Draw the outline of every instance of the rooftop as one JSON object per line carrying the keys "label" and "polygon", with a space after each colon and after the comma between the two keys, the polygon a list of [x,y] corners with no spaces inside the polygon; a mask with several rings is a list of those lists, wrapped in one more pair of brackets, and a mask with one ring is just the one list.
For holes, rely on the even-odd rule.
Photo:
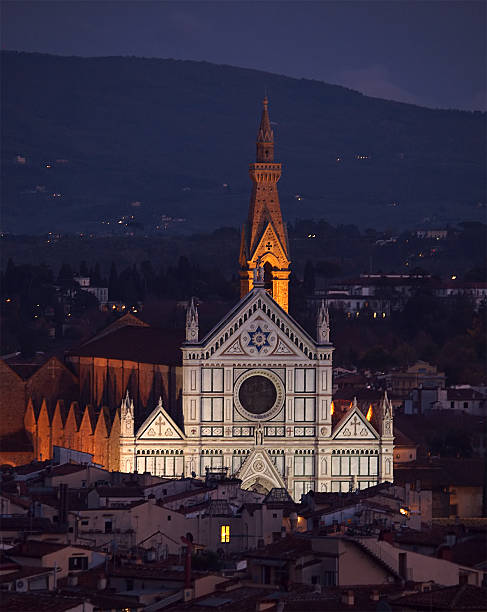
{"label": "rooftop", "polygon": [[392,602],[393,606],[420,611],[425,610],[452,610],[456,612],[467,611],[485,611],[487,606],[487,589],[471,585],[454,585],[456,586],[444,587],[430,591],[403,596],[397,599]]}
{"label": "rooftop", "polygon": [[415,483],[419,480],[423,489],[434,487],[463,486],[480,487],[484,485],[485,464],[482,459],[464,459],[448,458],[432,458],[428,460],[418,461],[401,464],[396,464],[394,470],[394,481],[398,484],[411,483]]}
{"label": "rooftop", "polygon": [[12,557],[18,557],[41,558],[46,555],[55,553],[67,547],[69,545],[64,544],[41,541],[30,540],[17,545],[8,551],[8,555]]}
{"label": "rooftop", "polygon": [[305,555],[312,554],[312,539],[292,536],[288,536],[268,545],[263,548],[248,552],[245,556],[252,558],[262,558],[267,559],[272,558],[276,558],[280,560],[295,560]]}
{"label": "rooftop", "polygon": [[114,486],[100,486],[96,487],[96,491],[100,497],[104,497],[133,498],[144,498],[144,494],[142,490],[139,486],[133,485],[135,486],[122,486],[118,487]]}
{"label": "rooftop", "polygon": [[5,611],[14,612],[64,612],[75,608],[82,605],[86,599],[78,596],[67,596],[56,593],[12,593],[6,592],[2,594],[2,607]]}
{"label": "rooftop", "polygon": [[184,329],[164,329],[152,327],[132,326],[125,326],[114,330],[113,332],[70,351],[69,355],[85,357],[109,358],[115,360],[125,360],[143,363],[153,363],[171,365],[179,364],[181,360],[181,353],[180,348],[185,339]]}

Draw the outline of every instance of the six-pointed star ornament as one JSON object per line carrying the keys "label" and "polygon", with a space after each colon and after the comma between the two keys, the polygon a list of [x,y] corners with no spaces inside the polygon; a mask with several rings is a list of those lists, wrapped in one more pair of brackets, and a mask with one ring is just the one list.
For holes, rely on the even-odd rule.
{"label": "six-pointed star ornament", "polygon": [[258,352],[264,347],[270,345],[268,338],[271,332],[265,332],[261,330],[260,326],[253,332],[249,331],[250,340],[248,344],[249,348],[251,346],[257,348]]}

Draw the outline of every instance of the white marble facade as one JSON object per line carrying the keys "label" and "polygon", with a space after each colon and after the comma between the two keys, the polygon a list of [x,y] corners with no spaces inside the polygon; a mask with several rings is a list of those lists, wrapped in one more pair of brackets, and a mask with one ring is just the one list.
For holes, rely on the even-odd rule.
{"label": "white marble facade", "polygon": [[275,487],[285,487],[296,500],[310,489],[318,491],[347,491],[393,479],[393,420],[391,403],[385,396],[381,406],[380,431],[376,431],[356,405],[332,428],[332,346],[329,341],[328,313],[322,305],[317,322],[317,342],[290,317],[267,293],[260,283],[239,302],[218,325],[202,339],[198,340],[198,315],[196,306],[191,302],[187,316],[186,342],[182,347],[183,360],[182,429],[171,419],[160,402],[137,432],[133,431],[133,406],[128,396],[121,405],[122,439],[121,443],[122,469],[144,471],[167,477],[196,476],[204,477],[207,469],[227,468],[227,473],[242,479],[242,487],[265,491]]}

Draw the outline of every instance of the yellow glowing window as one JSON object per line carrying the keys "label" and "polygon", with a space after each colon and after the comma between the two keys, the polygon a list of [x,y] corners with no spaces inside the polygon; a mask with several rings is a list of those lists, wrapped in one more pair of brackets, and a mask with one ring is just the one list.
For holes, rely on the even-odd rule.
{"label": "yellow glowing window", "polygon": [[222,525],[221,528],[221,543],[228,543],[230,539],[230,526],[226,525]]}

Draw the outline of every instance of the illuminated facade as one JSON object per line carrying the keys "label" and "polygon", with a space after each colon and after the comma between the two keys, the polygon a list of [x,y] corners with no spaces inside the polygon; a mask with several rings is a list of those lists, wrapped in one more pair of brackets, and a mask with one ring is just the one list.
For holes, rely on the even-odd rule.
{"label": "illuminated facade", "polygon": [[249,173],[253,184],[248,219],[242,228],[240,254],[241,297],[245,296],[253,287],[253,271],[260,264],[264,270],[266,289],[283,310],[288,311],[288,290],[290,266],[287,230],[282,218],[277,187],[277,183],[281,175],[281,164],[274,161],[274,136],[268,113],[268,101],[266,96],[263,102],[262,116],[256,143],[256,162],[249,165]]}
{"label": "illuminated facade", "polygon": [[182,427],[178,427],[160,403],[139,430],[134,433],[131,409],[122,409],[122,470],[152,471],[160,476],[197,475],[203,477],[206,472],[223,469],[242,480],[242,487],[264,492],[274,488],[286,488],[297,501],[308,490],[345,492],[393,479],[393,408],[387,397],[366,415],[355,401],[343,415],[332,414],[332,347],[327,306],[323,302],[318,313],[314,338],[288,315],[288,295],[289,261],[287,236],[280,209],[277,188],[282,166],[274,161],[274,140],[265,99],[257,141],[257,162],[249,166],[253,187],[248,219],[242,230],[240,258],[241,276],[241,301],[204,337],[200,338],[197,306],[193,299],[187,308],[186,341],[182,347]]}
{"label": "illuminated facade", "polygon": [[[31,405],[26,415],[26,428],[35,443],[35,456],[47,458],[53,444],[92,452],[97,463],[114,470],[148,472],[162,477],[203,476],[209,471],[221,470],[240,479],[244,488],[264,492],[283,487],[297,500],[309,490],[337,492],[365,488],[380,482],[393,480],[393,408],[387,396],[367,412],[354,401],[344,413],[334,413],[332,399],[332,351],[328,307],[322,302],[313,335],[306,331],[288,314],[288,292],[289,262],[287,237],[280,210],[276,184],[282,170],[273,157],[273,137],[265,99],[257,143],[257,162],[250,167],[253,187],[248,221],[243,229],[240,258],[242,295],[238,304],[210,331],[201,338],[197,304],[192,299],[186,313],[185,340],[181,347],[182,361],[165,367],[164,347],[169,343],[168,331],[158,336],[156,330],[136,320],[101,334],[76,352],[76,367],[81,385],[87,388],[94,404],[98,405],[109,388],[117,392],[118,399],[107,396],[110,409],[95,412],[86,407],[82,415],[76,404],[71,405],[66,417],[60,404],[51,418],[46,405],[37,413]],[[115,356],[121,345],[131,350]]]}

